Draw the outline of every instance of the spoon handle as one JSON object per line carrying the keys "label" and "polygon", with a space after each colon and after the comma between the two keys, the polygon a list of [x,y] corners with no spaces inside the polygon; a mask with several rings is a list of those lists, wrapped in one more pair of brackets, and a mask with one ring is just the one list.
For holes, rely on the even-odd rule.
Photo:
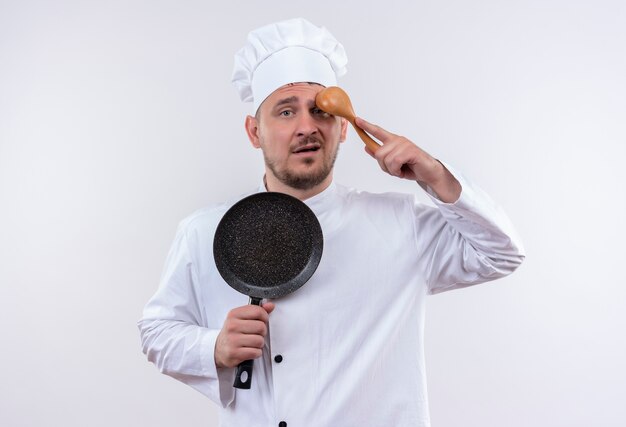
{"label": "spoon handle", "polygon": [[364,130],[357,126],[354,120],[354,118],[351,122],[351,123],[359,136],[365,144],[370,150],[370,151],[375,152],[379,149],[381,145],[379,144],[370,137]]}

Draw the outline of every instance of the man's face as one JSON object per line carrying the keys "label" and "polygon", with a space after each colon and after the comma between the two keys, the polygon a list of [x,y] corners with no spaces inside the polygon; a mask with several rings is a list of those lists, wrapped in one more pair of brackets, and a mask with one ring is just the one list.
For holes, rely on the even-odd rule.
{"label": "man's face", "polygon": [[324,182],[331,174],[340,143],[345,139],[347,128],[347,121],[338,117],[326,114],[315,106],[315,95],[324,88],[318,84],[298,83],[284,86],[276,90],[261,104],[256,118],[248,117],[246,121],[246,128],[252,145],[263,150],[266,166],[266,173],[271,174],[282,183],[290,187],[302,190],[309,190]]}

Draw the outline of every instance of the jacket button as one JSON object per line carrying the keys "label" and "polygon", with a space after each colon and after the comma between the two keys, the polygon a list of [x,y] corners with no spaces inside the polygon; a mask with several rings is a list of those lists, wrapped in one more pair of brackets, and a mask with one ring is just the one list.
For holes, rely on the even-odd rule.
{"label": "jacket button", "polygon": [[284,421],[282,421],[279,423],[279,427],[287,427],[287,423]]}
{"label": "jacket button", "polygon": [[[281,363],[283,359],[282,355],[279,354],[274,357],[274,361],[277,363]],[[279,424],[280,427],[284,427],[286,426],[286,422],[284,425],[284,426],[281,424]],[[280,422],[283,423],[285,422]]]}

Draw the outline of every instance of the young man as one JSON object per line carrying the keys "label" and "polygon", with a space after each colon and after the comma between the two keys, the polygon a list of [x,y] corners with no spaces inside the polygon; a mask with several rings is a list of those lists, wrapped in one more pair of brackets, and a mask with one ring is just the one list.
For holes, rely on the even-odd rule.
{"label": "young man", "polygon": [[[423,347],[424,309],[426,295],[496,279],[512,272],[523,261],[523,250],[508,219],[482,191],[408,140],[358,118],[357,124],[381,141],[383,146],[372,155],[385,173],[416,181],[432,198],[435,208],[417,203],[411,194],[370,194],[343,187],[333,182],[333,166],[340,143],[346,138],[347,121],[325,113],[315,106],[315,94],[325,86],[335,85],[347,62],[343,48],[330,33],[299,18],[263,27],[249,34],[247,45],[236,56],[234,81],[244,101],[254,101],[255,116],[246,117],[246,130],[253,147],[262,149],[265,161],[264,185],[257,190],[288,193],[304,201],[315,212],[324,233],[324,253],[317,271],[305,286],[285,297],[256,306],[246,305],[247,298],[231,289],[218,274],[211,252],[213,235],[220,218],[236,200],[196,212],[181,223],[158,291],[145,308],[143,319],[139,322],[144,352],[164,372],[204,393],[221,407],[221,426],[429,426]],[[251,390],[233,389],[234,369],[241,361],[256,358]]]}

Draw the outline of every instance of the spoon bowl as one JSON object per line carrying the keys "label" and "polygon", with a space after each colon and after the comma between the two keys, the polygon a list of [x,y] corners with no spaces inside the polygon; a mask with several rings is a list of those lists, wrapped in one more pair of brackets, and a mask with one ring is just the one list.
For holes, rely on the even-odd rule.
{"label": "spoon bowl", "polygon": [[349,97],[345,91],[338,87],[334,86],[330,86],[317,93],[315,103],[324,112],[347,119],[352,125],[359,136],[371,152],[376,152],[381,146],[376,142],[362,129],[356,125],[355,120],[356,116]]}

